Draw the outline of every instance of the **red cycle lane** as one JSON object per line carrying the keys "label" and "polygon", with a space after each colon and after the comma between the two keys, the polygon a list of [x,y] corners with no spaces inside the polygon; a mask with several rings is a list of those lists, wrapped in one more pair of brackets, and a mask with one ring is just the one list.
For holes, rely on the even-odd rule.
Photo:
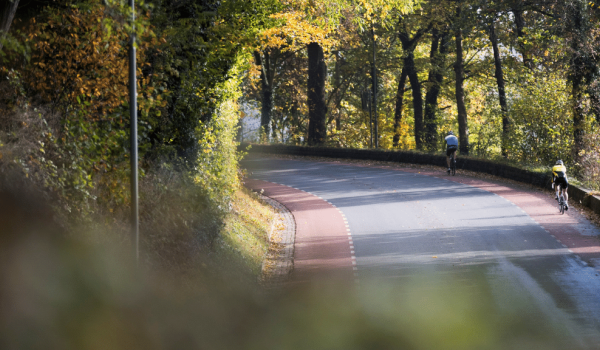
{"label": "red cycle lane", "polygon": [[336,279],[342,281],[353,281],[353,271],[352,256],[350,247],[351,240],[342,214],[332,205],[326,201],[310,193],[287,186],[254,179],[245,179],[245,186],[256,192],[260,192],[284,205],[293,214],[296,224],[296,232],[294,248],[294,266],[290,280],[294,283],[306,282],[317,279]]}

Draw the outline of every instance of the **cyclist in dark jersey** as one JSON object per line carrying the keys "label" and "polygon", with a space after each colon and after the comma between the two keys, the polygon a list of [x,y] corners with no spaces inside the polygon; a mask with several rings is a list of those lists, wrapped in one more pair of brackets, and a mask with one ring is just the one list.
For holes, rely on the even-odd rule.
{"label": "cyclist in dark jersey", "polygon": [[456,151],[458,147],[458,140],[457,138],[452,131],[449,131],[447,136],[445,137],[446,145],[447,143],[446,156],[448,168],[447,170],[448,174],[449,174],[451,170],[450,167],[450,155],[454,154],[455,161],[456,159]]}
{"label": "cyclist in dark jersey", "polygon": [[558,200],[559,192],[559,184],[564,197],[565,203],[565,209],[568,210],[568,181],[566,172],[566,168],[562,160],[558,160],[555,165],[552,169],[552,173],[553,177],[552,187],[556,192],[556,200]]}

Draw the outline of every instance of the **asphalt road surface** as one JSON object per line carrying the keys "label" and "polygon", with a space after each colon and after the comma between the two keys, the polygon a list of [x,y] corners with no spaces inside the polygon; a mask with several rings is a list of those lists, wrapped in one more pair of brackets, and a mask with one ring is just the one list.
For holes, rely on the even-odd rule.
{"label": "asphalt road surface", "polygon": [[[250,178],[286,185],[317,196],[337,207],[345,217],[352,237],[350,248],[354,265],[354,277],[362,285],[381,279],[403,281],[423,275],[436,276],[432,280],[455,281],[447,286],[432,282],[430,288],[441,288],[443,293],[452,293],[452,285],[460,285],[462,291],[473,285],[473,298],[483,297],[481,291],[486,290],[487,297],[491,296],[499,311],[505,306],[521,305],[523,311],[537,314],[542,319],[558,323],[573,337],[574,344],[587,348],[600,348],[600,278],[597,270],[559,242],[550,232],[514,203],[498,195],[479,188],[444,179],[444,173],[437,177],[396,170],[300,160],[287,160],[254,157],[242,163],[251,173]],[[592,237],[600,234],[596,228],[587,224],[585,234]],[[555,230],[562,231],[560,223],[554,226]],[[558,214],[554,207],[550,218]]]}

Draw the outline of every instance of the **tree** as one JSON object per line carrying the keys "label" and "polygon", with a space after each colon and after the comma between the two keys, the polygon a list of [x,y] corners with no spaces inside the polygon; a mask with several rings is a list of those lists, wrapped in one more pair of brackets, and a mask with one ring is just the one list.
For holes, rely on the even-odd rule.
{"label": "tree", "polygon": [[514,22],[516,27],[516,31],[517,47],[520,52],[522,56],[523,63],[526,67],[531,68],[533,63],[525,44],[525,30],[526,25],[523,14],[525,5],[522,1],[513,1],[511,8],[514,18]]}
{"label": "tree", "polygon": [[276,52],[271,53],[271,50],[265,50],[264,52],[254,51],[255,64],[260,67],[261,95],[261,116],[260,129],[261,139],[268,140],[270,133],[271,114],[273,102],[273,88],[277,56]]}
{"label": "tree", "polygon": [[415,61],[414,52],[419,42],[424,37],[422,36],[432,28],[432,22],[424,27],[417,29],[415,34],[411,37],[409,28],[405,19],[401,16],[399,23],[399,30],[398,37],[401,41],[403,52],[403,70],[406,70],[406,75],[409,79],[413,98],[414,124],[415,142],[417,149],[423,149],[423,108],[422,89],[418,75],[418,71],[415,65]]}
{"label": "tree", "polygon": [[[500,110],[502,117],[501,155],[506,158],[508,157],[508,147],[510,127],[510,120],[508,114],[508,110],[504,75],[503,70],[502,61],[499,48],[499,42],[496,29],[496,23],[500,17],[501,10],[507,10],[506,8],[502,8],[502,4],[498,5],[484,2],[479,7],[480,9],[481,23],[488,36],[492,49],[494,65],[494,77],[496,81]],[[518,26],[517,31],[518,35],[522,35],[522,27]],[[522,25],[523,21],[522,15],[517,21]],[[523,53],[522,43],[521,41],[521,50]],[[511,4],[514,6],[520,6],[517,4]]]}
{"label": "tree", "polygon": [[[282,21],[282,25],[265,30],[261,34],[263,48],[278,49],[283,53],[290,52],[295,53],[306,47],[308,58],[307,100],[309,115],[309,123],[307,140],[310,145],[325,143],[326,138],[326,122],[327,108],[325,94],[325,84],[327,76],[327,70],[324,47],[327,49],[331,47],[331,41],[327,38],[328,28],[324,29],[310,22],[311,13],[307,8],[308,14],[296,11],[292,8],[287,11],[271,16]],[[265,107],[263,102],[263,121],[266,122],[266,117],[264,117]]]}
{"label": "tree", "polygon": [[584,95],[587,87],[598,75],[598,66],[594,48],[590,46],[591,40],[590,35],[591,31],[588,4],[586,1],[578,0],[569,0],[564,3],[564,25],[569,47],[569,54],[568,79],[571,85],[572,93],[573,115],[573,130],[574,134],[573,153],[576,160],[579,158],[579,153],[584,147],[585,125],[585,110],[584,112],[585,99]]}
{"label": "tree", "polygon": [[[327,103],[329,114],[327,125],[335,121],[336,132],[342,131],[342,102],[346,93],[352,82],[352,81],[360,70],[353,70],[354,67],[349,65],[346,56],[349,50],[343,50],[339,49],[334,53],[335,59],[335,65],[333,74],[332,89]],[[328,107],[333,104],[333,108]]]}
{"label": "tree", "polygon": [[424,141],[428,149],[432,151],[437,150],[437,139],[438,141],[436,113],[438,107],[438,97],[440,93],[442,83],[444,76],[443,74],[445,61],[445,56],[448,50],[448,33],[444,32],[440,33],[437,28],[433,28],[432,33],[430,56],[431,66],[428,77],[428,87],[425,99],[425,113],[424,117],[425,131]]}
{"label": "tree", "polygon": [[278,74],[274,86],[276,92],[274,95],[274,105],[271,124],[272,128],[272,141],[280,140],[283,142],[292,142],[299,145],[306,137],[308,133],[307,108],[307,77],[306,73],[308,69],[307,59],[303,52],[296,53],[289,53],[278,68]]}
{"label": "tree", "polygon": [[394,124],[393,147],[396,148],[399,146],[400,134],[400,127],[402,119],[402,113],[406,80],[408,74],[407,70],[404,65],[401,71],[399,79],[396,97],[395,109],[394,118]]}
{"label": "tree", "polygon": [[[325,88],[326,74],[322,81],[319,74],[327,69],[326,54],[337,45],[342,46],[346,44],[343,37],[347,32],[343,27],[354,26],[362,33],[372,26],[375,21],[385,22],[390,20],[393,14],[400,12],[405,13],[412,9],[413,2],[409,0],[394,0],[390,1],[376,0],[361,0],[357,1],[339,0],[328,0],[323,2],[289,1],[284,2],[284,10],[271,17],[281,20],[281,25],[264,31],[261,36],[268,47],[278,47],[283,51],[293,51],[298,52],[300,47],[304,47],[308,56],[309,63],[307,101],[309,116],[308,140],[312,144],[326,142],[327,125],[334,119],[338,125],[338,131],[341,123],[339,114],[327,116],[328,111],[334,111],[338,113],[341,107],[341,96],[349,88],[351,79],[340,78],[334,78],[333,94],[328,95]],[[355,77],[355,72],[350,75]],[[323,56],[321,60],[321,50]]]}
{"label": "tree", "polygon": [[327,67],[324,58],[323,49],[320,44],[316,42],[312,42],[307,46],[308,56],[308,64],[307,99],[309,115],[309,119],[308,136],[307,140],[309,145],[318,145],[323,144],[326,140],[327,133],[326,126],[326,122],[327,108],[325,98],[325,85],[327,74]]}
{"label": "tree", "polygon": [[462,2],[459,0],[456,7],[455,37],[456,53],[456,59],[454,67],[455,75],[455,93],[457,108],[457,116],[459,127],[459,152],[464,155],[469,155],[468,123],[467,125],[467,113],[464,101],[464,89],[463,85],[464,77],[463,46],[463,36],[462,27],[463,23],[462,6]]}
{"label": "tree", "polygon": [[505,88],[505,84],[502,66],[502,63],[498,46],[498,42],[495,29],[495,20],[493,19],[489,26],[489,38],[492,46],[494,59],[495,73],[494,75],[497,83],[499,100],[502,116],[502,138],[501,153],[503,157],[508,157],[508,141],[510,126],[510,120],[507,113],[508,111]]}

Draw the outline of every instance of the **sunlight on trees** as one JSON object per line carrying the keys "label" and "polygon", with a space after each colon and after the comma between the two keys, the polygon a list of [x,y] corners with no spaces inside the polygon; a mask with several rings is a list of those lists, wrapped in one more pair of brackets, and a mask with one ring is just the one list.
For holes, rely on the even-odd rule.
{"label": "sunlight on trees", "polygon": [[[325,50],[328,75],[325,88],[327,137],[325,144],[344,147],[368,147],[370,134],[364,94],[369,88],[371,55],[370,27],[374,28],[377,45],[378,105],[381,148],[424,149],[430,152],[441,152],[444,146],[443,137],[449,130],[463,134],[473,156],[497,158],[534,166],[547,166],[559,157],[580,173],[584,168],[578,155],[585,146],[578,138],[597,133],[600,116],[600,106],[597,59],[592,59],[593,46],[599,39],[600,18],[593,2],[573,1],[534,1],[529,3],[462,1],[461,16],[456,16],[456,2],[371,1],[364,0],[347,3],[341,0],[319,1],[282,1],[283,9],[272,17],[281,22],[262,32],[262,50],[291,51],[294,58],[274,68],[272,75],[272,112],[268,123],[274,127],[271,142],[300,143],[307,138],[309,120],[307,109],[298,108],[308,99],[304,90],[307,54],[305,46],[312,41],[320,42]],[[462,28],[464,96],[466,122],[459,129],[456,95],[456,28]],[[252,87],[245,98],[259,103],[260,87],[251,81],[257,80],[259,69],[254,68],[249,76]],[[443,36],[446,43],[443,51],[437,51]],[[581,26],[577,20],[586,20],[588,24]],[[403,78],[404,86],[398,87]]]}

